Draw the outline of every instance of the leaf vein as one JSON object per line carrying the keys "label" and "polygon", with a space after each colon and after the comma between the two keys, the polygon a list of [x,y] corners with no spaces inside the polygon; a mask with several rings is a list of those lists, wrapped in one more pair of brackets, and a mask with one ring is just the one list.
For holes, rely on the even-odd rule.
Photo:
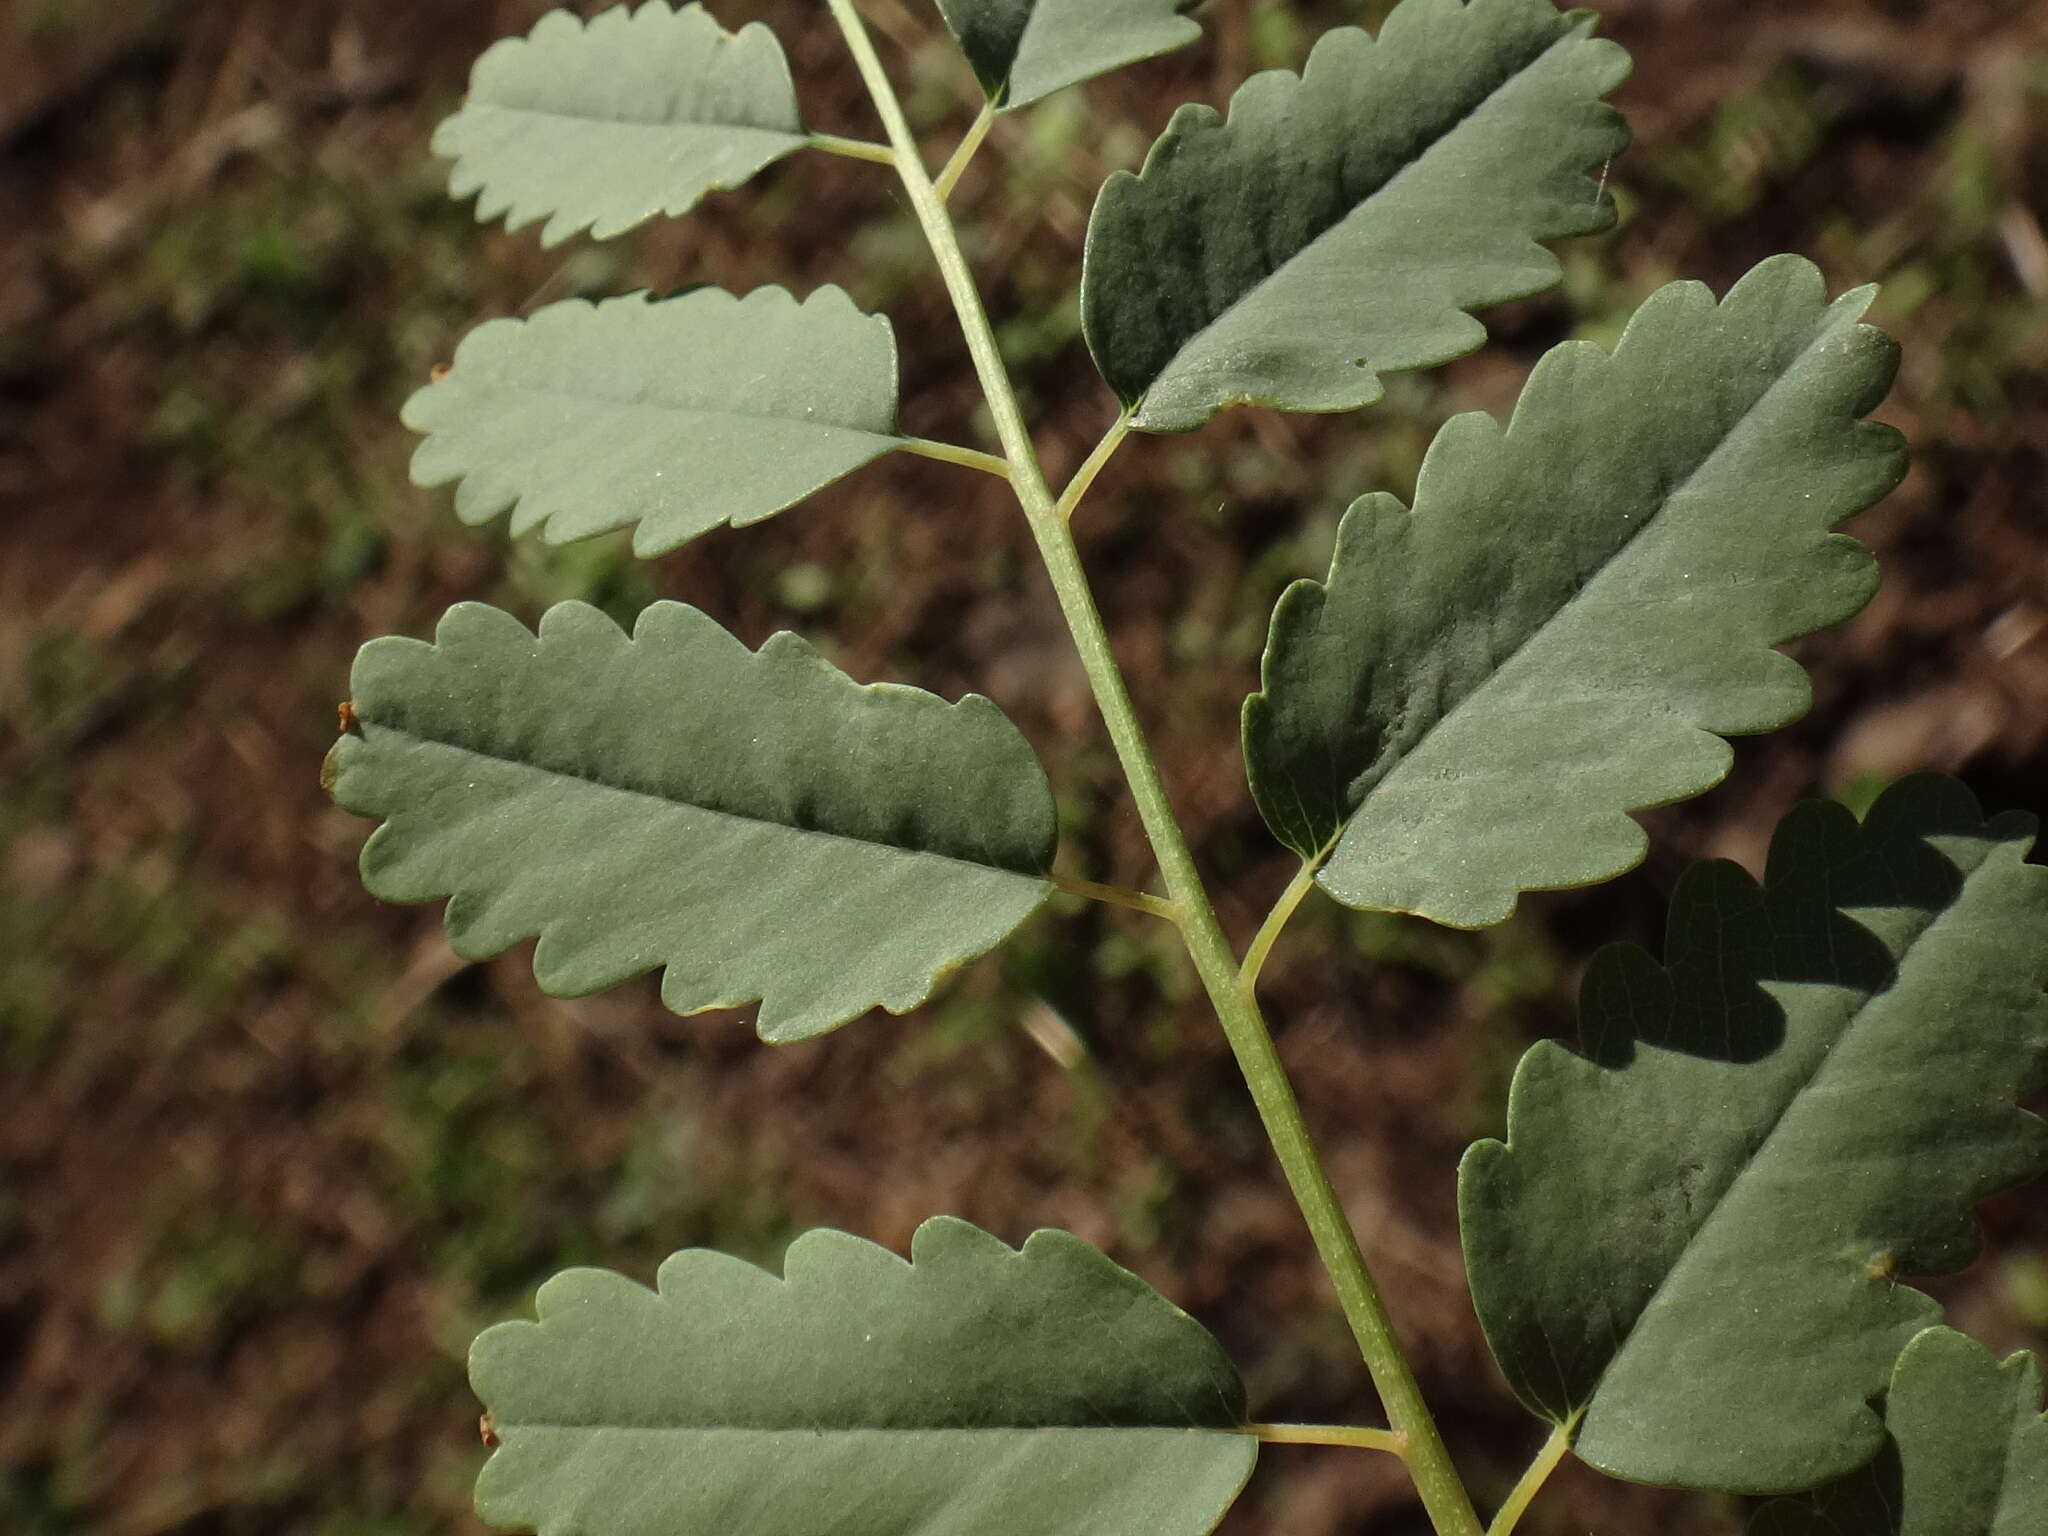
{"label": "leaf vein", "polygon": [[941,851],[783,822],[632,785],[621,784],[545,764],[534,763],[463,743],[445,741],[366,718],[363,724],[402,739],[508,767],[617,794],[652,800],[662,805],[809,837],[914,857],[940,860],[975,870],[1043,884],[1043,877]]}

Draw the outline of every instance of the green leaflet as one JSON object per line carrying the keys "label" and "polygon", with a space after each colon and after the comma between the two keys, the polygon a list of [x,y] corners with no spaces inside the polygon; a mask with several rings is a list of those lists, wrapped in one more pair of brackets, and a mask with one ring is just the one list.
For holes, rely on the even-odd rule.
{"label": "green leaflet", "polygon": [[1301,77],[1273,70],[1252,77],[1233,97],[1228,121],[1203,105],[1182,106],[1136,176],[1118,172],[1104,185],[1088,227],[1082,294],[1085,333],[1101,372],[1146,431],[1190,431],[1227,406],[1250,402],[1303,411],[1349,410],[1381,398],[1380,373],[1436,365],[1478,347],[1485,331],[1466,311],[1538,292],[1559,280],[1558,262],[1536,242],[1595,232],[1611,223],[1612,206],[1590,177],[1627,142],[1621,118],[1599,100],[1628,73],[1624,51],[1592,37],[1589,13],[1562,15],[1544,0],[1403,0],[1375,40],[1356,28],[1332,30],[1317,43]]}
{"label": "green leaflet", "polygon": [[501,1443],[478,1483],[478,1510],[494,1527],[597,1536],[1061,1536],[1078,1531],[1196,1536],[1212,1528],[1251,1472],[1258,1442],[1244,1432],[1244,1387],[1213,1337],[1154,1291],[1072,1234],[1040,1230],[1018,1252],[967,1223],[940,1216],[917,1230],[910,1262],[841,1231],[813,1230],[788,1248],[783,1279],[711,1250],[681,1251],[662,1265],[656,1294],[606,1271],[569,1270],[540,1289],[537,1322],[498,1325],[475,1341],[470,1372]]}
{"label": "green leaflet", "polygon": [[2035,825],[2021,814],[1985,821],[1967,789],[1929,774],[1893,786],[1860,825],[1839,805],[1811,802],[1792,811],[1775,836],[1763,888],[1729,863],[1696,865],[1679,883],[1669,916],[1666,969],[1626,944],[1596,956],[1580,1002],[1585,1057],[1546,1041],[1525,1055],[1511,1088],[1508,1141],[1475,1144],[1461,1166],[1460,1208],[1475,1305],[1498,1360],[1523,1402],[1557,1423],[1581,1414],[1575,1449],[1590,1464],[1634,1481],[1763,1493],[1807,1488],[1869,1460],[1883,1431],[1871,1408],[1904,1344],[1939,1315],[1935,1302],[1900,1279],[1958,1269],[1976,1248],[1972,1203],[2039,1171],[2048,1157],[2048,1126],[2016,1107],[2048,1048],[2048,870],[2024,863]]}
{"label": "green leaflet", "polygon": [[1306,859],[1325,858],[1318,883],[1352,907],[1412,912],[1461,928],[1505,919],[1521,891],[1597,883],[1639,862],[1646,839],[1627,811],[1690,797],[1722,779],[1732,756],[1721,736],[1773,730],[1806,711],[1811,693],[1802,668],[1770,647],[1849,617],[1874,591],[1875,563],[1857,542],[1827,530],[1885,495],[1903,475],[1903,443],[1892,429],[1860,420],[1883,396],[1895,371],[1895,344],[1860,321],[1870,290],[1828,302],[1819,272],[1790,255],[1761,263],[1718,304],[1701,284],[1672,283],[1645,302],[1612,355],[1587,342],[1564,343],[1538,362],[1506,431],[1482,412],[1449,421],[1426,456],[1412,513],[1383,492],[1360,499],[1345,515],[1327,583],[1297,582],[1275,611],[1259,692],[1246,704],[1243,739],[1252,790],[1271,829]]}
{"label": "green leaflet", "polygon": [[1988,1350],[1965,1335],[1940,1327],[1920,1334],[1906,1347],[1893,1374],[1884,1412],[1890,1443],[1872,1464],[1831,1487],[1768,1505],[1752,1523],[1749,1536],[2037,1536],[2048,1529],[2048,1419],[2042,1415],[2042,1371],[2033,1356],[2021,1352],[2000,1364]]}
{"label": "green leaflet", "polygon": [[454,160],[450,193],[459,198],[477,194],[480,223],[503,217],[513,231],[546,217],[541,243],[551,247],[588,228],[599,239],[620,235],[658,214],[684,214],[709,191],[740,186],[765,166],[807,144],[786,59],[772,32],[755,22],[730,35],[697,3],[673,11],[663,0],[650,0],[636,9],[625,3],[585,21],[565,9],[545,14],[525,39],[501,39],[477,60],[464,107],[440,125],[431,144],[436,155]]}
{"label": "green leaflet", "polygon": [[909,687],[856,685],[795,634],[777,633],[755,654],[694,608],[664,601],[644,610],[630,638],[595,608],[564,602],[543,616],[538,640],[509,615],[479,603],[450,608],[432,644],[390,636],[364,646],[351,677],[356,728],[334,748],[326,778],[344,808],[385,821],[361,852],[365,885],[387,901],[449,898],[446,926],[459,953],[481,959],[537,934],[534,973],[548,992],[577,996],[663,966],[662,1000],[682,1014],[761,1000],[757,1031],[772,1042],[814,1037],[878,1005],[899,1014],[925,1000],[942,976],[1006,938],[1044,899],[1057,829],[1049,786],[1027,742],[989,700],[971,694],[955,705]]}
{"label": "green leaflet", "polygon": [[545,307],[526,320],[491,320],[464,338],[450,371],[407,401],[404,422],[427,436],[412,460],[414,483],[430,487],[460,480],[455,505],[463,521],[480,525],[513,506],[515,535],[539,528],[553,544],[633,525],[635,553],[657,556],[722,523],[742,525],[761,520],[897,447],[897,361],[887,319],[863,314],[840,289],[827,286],[800,303],[781,288],[765,287],[742,298],[708,287],[665,301],[637,294],[597,304],[574,299]]}
{"label": "green leaflet", "polygon": [[1006,110],[1024,106],[1081,81],[1185,45],[1200,36],[1200,25],[1183,15],[1199,0],[936,0],[946,24],[960,44],[990,100]]}

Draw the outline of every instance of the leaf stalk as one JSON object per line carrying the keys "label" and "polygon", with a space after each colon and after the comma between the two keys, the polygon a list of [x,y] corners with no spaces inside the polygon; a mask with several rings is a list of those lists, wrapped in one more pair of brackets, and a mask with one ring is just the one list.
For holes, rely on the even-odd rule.
{"label": "leaf stalk", "polygon": [[1338,1446],[1382,1452],[1407,1459],[1407,1437],[1398,1431],[1362,1426],[1345,1426],[1255,1423],[1247,1426],[1245,1432],[1253,1435],[1263,1443]]}
{"label": "leaf stalk", "polygon": [[821,133],[812,133],[808,140],[809,147],[825,152],[853,159],[893,166],[895,162],[895,152],[889,145]]}
{"label": "leaf stalk", "polygon": [[1074,511],[1085,497],[1097,477],[1132,430],[1134,406],[1123,412],[1081,465],[1060,495],[1055,507],[1056,514],[1062,523],[1070,522]]}
{"label": "leaf stalk", "polygon": [[986,102],[935,181],[934,186],[937,195],[942,202],[949,199],[959,180],[981,147],[994,123],[997,111],[995,102]]}
{"label": "leaf stalk", "polygon": [[1265,962],[1292,916],[1313,886],[1318,862],[1305,860],[1264,920],[1247,953],[1240,971],[1238,985],[1246,994],[1251,994]]}
{"label": "leaf stalk", "polygon": [[1123,887],[1097,883],[1073,876],[1056,873],[1048,878],[1060,890],[1101,903],[1120,906],[1161,918],[1178,926],[1183,920],[1183,911],[1175,902]]}
{"label": "leaf stalk", "polygon": [[1577,1422],[1576,1416],[1555,1428],[1498,1511],[1485,1536],[1510,1536],[1522,1517],[1570,1449]]}
{"label": "leaf stalk", "polygon": [[922,438],[905,437],[899,445],[904,451],[931,459],[971,468],[1006,481],[1011,477],[1011,466],[1007,459],[971,448]]}
{"label": "leaf stalk", "polygon": [[1409,1366],[1335,1190],[1311,1140],[1300,1106],[1257,1002],[1238,984],[1239,964],[1216,917],[1141,727],[1070,531],[1045,478],[979,292],[941,196],[923,166],[910,125],[853,0],[827,0],[886,129],[904,189],[926,236],[957,313],[1012,473],[1011,483],[1038,545],[1170,895],[1183,912],[1180,932],[1218,1016],[1395,1432],[1404,1435],[1411,1477],[1439,1536],[1481,1536],[1480,1523]]}

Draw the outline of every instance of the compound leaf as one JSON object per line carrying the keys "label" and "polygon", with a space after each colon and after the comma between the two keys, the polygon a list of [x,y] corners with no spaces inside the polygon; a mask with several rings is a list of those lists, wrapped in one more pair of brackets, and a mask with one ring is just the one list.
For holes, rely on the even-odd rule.
{"label": "compound leaf", "polygon": [[1873,1463],[1828,1488],[1768,1505],[1750,1525],[1750,1536],[2030,1536],[2048,1529],[2048,1418],[2042,1414],[2042,1370],[2032,1355],[2017,1353],[2001,1364],[1984,1346],[1953,1330],[1935,1327],[1910,1342],[1895,1367],[1884,1409],[1889,1443]]}
{"label": "compound leaf", "polygon": [[1797,257],[1772,257],[1717,304],[1701,284],[1672,283],[1646,301],[1612,354],[1583,341],[1556,347],[1537,364],[1507,429],[1482,412],[1449,421],[1425,458],[1412,513],[1390,494],[1367,495],[1345,513],[1328,581],[1296,583],[1276,608],[1259,692],[1246,703],[1243,737],[1252,791],[1275,834],[1320,868],[1323,889],[1353,907],[1410,912],[1464,928],[1505,919],[1521,891],[1597,883],[1640,861],[1645,835],[1626,812],[1695,795],[1723,778],[1732,755],[1722,736],[1776,729],[1807,710],[1811,689],[1801,667],[1770,647],[1847,618],[1875,589],[1875,563],[1859,543],[1827,530],[1886,494],[1903,474],[1904,450],[1894,430],[1863,421],[1895,373],[1895,344],[1859,321],[1872,296],[1864,289],[1829,304],[1817,269]]}
{"label": "compound leaf", "polygon": [[712,189],[731,189],[808,142],[785,55],[770,30],[755,22],[730,35],[697,3],[674,10],[663,0],[650,0],[636,9],[622,4],[586,21],[565,9],[544,15],[525,38],[501,39],[478,58],[464,106],[440,125],[431,144],[436,154],[453,160],[450,192],[459,199],[478,193],[477,218],[484,223],[502,217],[513,231],[545,218],[541,244],[551,247],[588,228],[599,239],[617,236],[658,215],[684,214]]}
{"label": "compound leaf", "polygon": [[391,636],[365,645],[352,672],[354,726],[330,755],[326,780],[345,809],[384,821],[361,852],[364,883],[382,899],[410,902],[449,896],[446,926],[459,953],[481,959],[538,934],[533,970],[546,991],[578,996],[663,966],[662,1000],[682,1014],[761,1000],[757,1032],[774,1042],[812,1037],[879,1005],[899,1014],[924,1000],[943,976],[1006,938],[1044,899],[1056,831],[1051,791],[1029,745],[991,702],[973,694],[954,705],[910,687],[856,685],[795,634],[779,633],[753,653],[698,610],[668,601],[644,609],[630,638],[598,610],[573,601],[548,610],[536,637],[505,612],[474,602],[449,609],[432,644]]}
{"label": "compound leaf", "polygon": [[1612,204],[1590,178],[1627,140],[1621,117],[1599,100],[1627,74],[1627,54],[1591,33],[1588,13],[1561,14],[1546,0],[1402,0],[1376,40],[1358,28],[1335,29],[1317,43],[1300,78],[1281,70],[1256,74],[1233,96],[1228,121],[1203,105],[1181,107],[1137,174],[1117,173],[1104,185],[1088,227],[1083,287],[1084,330],[1100,370],[1145,431],[1189,431],[1231,404],[1256,403],[1303,411],[1345,411],[1381,398],[1380,373],[1440,364],[1481,344],[1485,332],[1467,311],[1538,292],[1559,280],[1559,264],[1538,242],[1594,232],[1612,222]]}
{"label": "compound leaf", "polygon": [[888,320],[863,314],[841,290],[827,286],[800,303],[781,288],[763,287],[742,298],[711,288],[660,301],[645,295],[552,304],[525,320],[493,319],[464,338],[451,369],[408,401],[403,419],[426,437],[413,458],[414,483],[430,487],[460,480],[455,506],[463,521],[480,525],[512,507],[515,535],[538,528],[554,544],[633,525],[635,551],[645,557],[665,552],[716,526],[757,522],[898,446],[896,352]]}
{"label": "compound leaf", "polygon": [[2024,863],[2035,825],[2021,814],[1986,820],[1956,781],[1925,774],[1887,790],[1860,825],[1838,804],[1798,806],[1777,830],[1762,887],[1731,863],[1698,864],[1680,880],[1671,906],[1664,968],[1630,945],[1596,955],[1580,1001],[1585,1056],[1546,1041],[1524,1056],[1511,1089],[1507,1140],[1477,1143],[1460,1168],[1460,1210],[1475,1305],[1497,1359],[1523,1402],[1555,1423],[1577,1422],[1576,1452],[1594,1466],[1637,1482],[1760,1493],[1804,1490],[1870,1460],[1884,1432],[1872,1408],[1906,1342],[1939,1317],[1936,1303],[1899,1277],[1953,1272],[1977,1247],[1973,1202],[2039,1172],[2048,1156],[2048,1126],[2018,1107],[2048,1049],[2048,870]]}
{"label": "compound leaf", "polygon": [[1200,26],[1184,14],[1198,0],[936,0],[946,24],[960,44],[991,102],[1005,110],[1025,106],[1071,85],[1186,45],[1200,35]]}
{"label": "compound leaf", "polygon": [[810,1536],[1056,1536],[1086,1530],[1197,1536],[1213,1527],[1250,1474],[1258,1444],[1244,1430],[1244,1387],[1213,1337],[1147,1285],[1071,1234],[1040,1230],[1018,1251],[963,1221],[939,1217],[917,1230],[910,1263],[844,1232],[812,1230],[788,1248],[783,1279],[715,1251],[682,1251],[663,1264],[655,1293],[605,1271],[571,1270],[541,1287],[537,1322],[497,1325],[475,1341],[470,1372],[501,1445],[479,1479],[478,1510],[494,1527],[586,1536],[665,1536],[694,1531]]}

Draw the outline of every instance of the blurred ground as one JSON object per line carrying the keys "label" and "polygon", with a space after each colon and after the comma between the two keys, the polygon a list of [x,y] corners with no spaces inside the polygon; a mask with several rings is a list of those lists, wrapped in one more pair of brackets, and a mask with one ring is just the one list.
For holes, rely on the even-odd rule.
{"label": "blurred ground", "polygon": [[[1031,734],[1059,782],[1075,871],[1144,884],[1143,845],[1017,517],[982,478],[923,463],[884,464],[766,526],[638,565],[611,539],[551,552],[457,525],[443,496],[409,489],[397,404],[479,317],[641,285],[839,282],[898,322],[911,430],[978,442],[969,370],[906,213],[879,169],[801,157],[676,227],[549,255],[446,202],[424,142],[486,40],[530,25],[540,0],[11,0],[0,7],[0,1442],[0,1528],[30,1536],[392,1536],[473,1529],[466,1492],[481,1454],[459,1360],[468,1337],[562,1263],[601,1260],[645,1278],[670,1247],[705,1242],[771,1262],[795,1229],[833,1223],[900,1247],[922,1215],[951,1210],[1017,1241],[1036,1224],[1068,1225],[1145,1273],[1222,1334],[1272,1419],[1377,1413],[1220,1041],[1165,933],[1133,915],[1063,907],[911,1019],[870,1018],[812,1047],[764,1049],[740,1016],[672,1019],[643,984],[577,1003],[539,996],[521,955],[466,968],[443,945],[436,910],[378,907],[350,867],[365,827],[328,806],[315,781],[355,645],[387,630],[424,634],[449,601],[487,597],[526,616],[571,595],[627,615],[654,595],[688,597],[752,642],[794,625],[858,676],[990,692]],[[1658,818],[1652,863],[1604,890],[1535,900],[1508,926],[1471,936],[1312,905],[1269,970],[1273,1018],[1335,1172],[1476,1487],[1497,1497],[1537,1437],[1496,1383],[1460,1283],[1450,1191],[1461,1145],[1498,1127],[1507,1072],[1528,1039],[1566,1031],[1578,967],[1606,937],[1653,939],[1664,890],[1686,857],[1757,858],[1767,826],[1801,793],[1852,797],[1913,766],[1959,769],[1994,805],[2048,807],[2048,6],[2019,0],[1609,0],[1609,28],[1641,61],[1623,96],[1640,143],[1613,171],[1631,217],[1619,235],[1572,248],[1565,292],[1488,316],[1499,345],[1350,419],[1234,414],[1192,438],[1132,444],[1083,514],[1083,542],[1178,802],[1242,938],[1288,876],[1244,795],[1233,725],[1278,588],[1322,566],[1343,503],[1367,485],[1407,491],[1430,430],[1453,409],[1505,407],[1535,353],[1573,331],[1608,339],[1647,289],[1678,274],[1725,284],[1772,250],[1804,251],[1839,285],[1884,280],[1877,317],[1907,342],[1905,376],[1885,412],[1916,445],[1911,483],[1857,529],[1883,556],[1886,589],[1852,626],[1805,644],[1820,703],[1797,728],[1745,746],[1729,787]],[[1074,253],[1105,170],[1133,164],[1179,100],[1220,102],[1250,68],[1299,63],[1317,30],[1383,9],[1332,0],[1227,0],[1201,45],[1003,122],[960,202],[1057,477],[1112,414],[1077,338]],[[1392,1535],[1424,1529],[1392,1469],[1370,1455],[1275,1452],[1229,1531]],[[1987,1207],[1988,1256],[1942,1294],[1999,1349],[2048,1343],[2048,1201],[2037,1187]],[[1561,1475],[1526,1531],[1730,1533],[1735,1509]],[[821,9],[805,0],[725,0],[723,20],[768,19],[787,40],[814,124],[874,132]],[[919,0],[870,0],[921,123],[948,141],[963,78]],[[1037,1042],[1072,1031],[1086,1051],[1069,1069]]]}

